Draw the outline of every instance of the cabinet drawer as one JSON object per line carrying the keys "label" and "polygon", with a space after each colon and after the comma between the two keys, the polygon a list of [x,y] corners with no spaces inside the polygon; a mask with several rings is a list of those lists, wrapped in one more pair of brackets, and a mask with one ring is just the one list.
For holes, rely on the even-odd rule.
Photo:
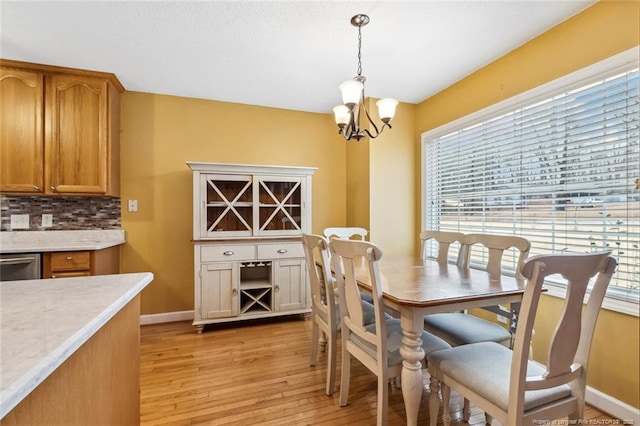
{"label": "cabinet drawer", "polygon": [[52,273],[51,278],[64,278],[77,277],[90,276],[91,274],[89,270],[84,270],[80,271],[72,271],[56,272]]}
{"label": "cabinet drawer", "polygon": [[80,251],[78,252],[57,252],[51,254],[51,272],[68,271],[73,271],[90,270],[90,251]]}
{"label": "cabinet drawer", "polygon": [[255,245],[216,245],[214,246],[203,246],[201,249],[201,262],[224,261],[247,260],[256,260],[256,254]]}
{"label": "cabinet drawer", "polygon": [[286,258],[301,258],[305,256],[303,247],[301,243],[277,243],[273,244],[262,244],[258,245],[258,259],[262,260]]}

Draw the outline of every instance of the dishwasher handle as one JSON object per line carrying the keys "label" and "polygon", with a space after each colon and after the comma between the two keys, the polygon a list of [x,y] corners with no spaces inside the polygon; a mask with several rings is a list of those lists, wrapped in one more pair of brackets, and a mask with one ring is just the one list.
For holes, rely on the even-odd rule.
{"label": "dishwasher handle", "polygon": [[3,265],[9,265],[28,264],[33,262],[37,260],[37,258],[35,257],[17,257],[13,258],[0,258],[0,264]]}

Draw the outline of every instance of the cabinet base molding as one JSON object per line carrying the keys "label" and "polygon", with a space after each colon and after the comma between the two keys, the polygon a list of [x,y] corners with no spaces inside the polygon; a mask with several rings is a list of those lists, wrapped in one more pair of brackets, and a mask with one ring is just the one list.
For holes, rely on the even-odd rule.
{"label": "cabinet base molding", "polygon": [[144,325],[165,323],[185,321],[192,321],[194,318],[194,310],[189,310],[187,311],[178,311],[162,313],[141,315],[140,318],[140,325]]}
{"label": "cabinet base molding", "polygon": [[302,319],[306,319],[311,312],[311,309],[303,309],[296,311],[288,311],[284,313],[280,312],[276,312],[257,315],[248,315],[236,317],[230,317],[213,320],[197,321],[193,321],[193,325],[194,325],[198,334],[203,332],[205,325],[235,322],[251,320],[259,320],[261,319],[292,316],[298,316]]}

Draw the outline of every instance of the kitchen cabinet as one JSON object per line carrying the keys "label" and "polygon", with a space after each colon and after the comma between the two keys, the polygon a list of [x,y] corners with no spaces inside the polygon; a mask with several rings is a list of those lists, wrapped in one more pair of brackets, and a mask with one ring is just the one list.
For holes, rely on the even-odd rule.
{"label": "kitchen cabinet", "polygon": [[304,232],[311,232],[311,178],[316,169],[303,167],[257,166],[249,165],[187,162],[193,173],[193,195],[194,289],[194,325],[200,333],[206,324],[305,313],[310,312],[310,295],[304,255],[300,237]]}
{"label": "kitchen cabinet", "polygon": [[2,59],[0,65],[0,147],[2,169],[0,173],[0,192],[22,194],[63,195],[119,195],[120,94],[124,89],[116,77],[112,74],[12,61]]}
{"label": "kitchen cabinet", "polygon": [[58,278],[84,276],[98,275],[119,274],[119,265],[120,249],[118,245],[100,250],[68,251],[58,252],[48,252],[43,254],[43,278]]}

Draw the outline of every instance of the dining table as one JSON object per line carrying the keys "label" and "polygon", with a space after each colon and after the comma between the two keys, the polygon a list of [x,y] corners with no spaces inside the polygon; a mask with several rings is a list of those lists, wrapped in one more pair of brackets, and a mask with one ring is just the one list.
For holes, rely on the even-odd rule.
{"label": "dining table", "polygon": [[[389,255],[381,258],[378,263],[382,285],[383,300],[386,306],[400,313],[403,336],[400,352],[403,359],[401,378],[401,386],[408,426],[417,425],[418,414],[423,390],[422,362],[425,357],[420,336],[424,328],[424,316],[430,314],[463,310],[498,305],[509,305],[512,314],[511,331],[514,332],[520,303],[524,294],[525,280],[507,275],[495,274],[479,269],[461,267],[455,264],[442,264],[430,259],[423,259],[418,257]],[[371,289],[371,285],[367,265],[363,264],[356,268],[356,278],[359,284],[364,290]]]}

